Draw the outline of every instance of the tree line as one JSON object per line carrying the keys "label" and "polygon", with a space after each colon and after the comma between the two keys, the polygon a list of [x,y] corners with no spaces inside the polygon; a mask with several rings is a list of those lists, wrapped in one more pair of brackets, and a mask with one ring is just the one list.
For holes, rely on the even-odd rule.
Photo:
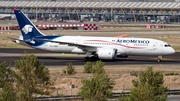
{"label": "tree line", "polygon": [[[48,69],[44,65],[39,62],[38,58],[34,55],[29,55],[25,54],[20,60],[15,60],[15,68],[8,67],[8,63],[4,62],[0,64],[0,101],[36,101],[35,97],[37,94],[46,95],[50,95],[50,93],[46,88],[51,84],[50,79],[50,74]],[[121,94],[120,95],[119,99],[116,101],[166,101],[167,99],[167,94],[164,93],[168,90],[167,87],[162,86],[164,82],[163,77],[163,73],[159,71],[155,72],[153,69],[153,67],[149,67],[146,71],[141,71],[139,75],[137,75],[138,79],[132,81],[134,87],[131,91],[130,96],[125,95]],[[78,94],[84,98],[84,101],[106,101],[110,98],[112,97],[113,91],[112,93],[113,87],[114,84],[115,86],[115,81],[111,79],[105,71],[104,66],[105,64],[101,61],[97,61],[95,62],[86,62],[84,66],[84,73],[92,73],[93,75],[91,79],[85,79],[81,81],[83,85],[80,89],[79,93]],[[75,67],[71,64],[73,63],[67,63],[67,68],[63,70],[63,73],[72,75],[76,74]]]}

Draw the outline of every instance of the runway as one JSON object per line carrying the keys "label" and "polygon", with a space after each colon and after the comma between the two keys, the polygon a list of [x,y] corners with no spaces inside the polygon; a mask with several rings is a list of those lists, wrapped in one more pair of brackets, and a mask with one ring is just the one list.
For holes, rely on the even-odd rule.
{"label": "runway", "polygon": [[[74,65],[84,65],[86,62],[83,60],[84,56],[85,55],[77,55],[67,54],[54,53],[50,53],[45,51],[33,49],[27,49],[9,48],[0,48],[0,63],[4,62],[5,60],[9,65],[13,66],[15,62],[15,60],[17,60],[21,59],[23,53],[26,51],[26,53],[31,54],[35,54],[38,58],[40,62],[41,63],[42,63],[46,66],[64,66],[69,62],[70,62]],[[177,67],[180,63],[180,52],[176,52],[175,54],[168,56],[164,56],[162,62],[158,63],[157,60],[157,56],[130,56],[127,58],[120,58],[114,61],[102,61],[106,64],[104,65],[161,65],[168,65],[166,66],[173,65],[177,65]]]}

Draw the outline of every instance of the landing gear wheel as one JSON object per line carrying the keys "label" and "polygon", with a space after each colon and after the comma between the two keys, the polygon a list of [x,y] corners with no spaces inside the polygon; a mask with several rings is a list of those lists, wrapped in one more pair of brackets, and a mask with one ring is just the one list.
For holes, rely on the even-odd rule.
{"label": "landing gear wheel", "polygon": [[158,62],[161,62],[162,56],[158,56]]}
{"label": "landing gear wheel", "polygon": [[88,57],[84,57],[84,61],[89,61],[91,59]]}
{"label": "landing gear wheel", "polygon": [[97,61],[98,59],[98,57],[92,56],[91,59],[93,61]]}
{"label": "landing gear wheel", "polygon": [[94,61],[98,60],[98,57],[93,56],[91,57],[86,57],[85,56],[84,61]]}
{"label": "landing gear wheel", "polygon": [[158,59],[158,62],[161,62],[161,59]]}

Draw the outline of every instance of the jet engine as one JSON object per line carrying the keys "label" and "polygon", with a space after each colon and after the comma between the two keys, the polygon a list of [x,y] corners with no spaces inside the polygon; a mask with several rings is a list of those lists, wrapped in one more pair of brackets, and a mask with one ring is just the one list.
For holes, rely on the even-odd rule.
{"label": "jet engine", "polygon": [[116,57],[117,53],[117,49],[101,48],[99,48],[97,52],[98,58],[101,59],[110,60],[114,60]]}

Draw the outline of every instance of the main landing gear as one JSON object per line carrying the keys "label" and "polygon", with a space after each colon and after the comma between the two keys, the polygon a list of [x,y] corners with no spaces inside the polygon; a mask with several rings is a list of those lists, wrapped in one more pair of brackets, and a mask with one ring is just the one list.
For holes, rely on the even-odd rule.
{"label": "main landing gear", "polygon": [[90,57],[86,57],[85,56],[84,61],[94,61],[98,60],[98,57],[96,56],[92,56]]}
{"label": "main landing gear", "polygon": [[156,61],[161,62],[162,56],[158,56],[158,60]]}
{"label": "main landing gear", "polygon": [[86,52],[86,58],[85,56],[84,61],[94,61],[98,60],[98,55],[96,54],[94,54],[90,52]]}

